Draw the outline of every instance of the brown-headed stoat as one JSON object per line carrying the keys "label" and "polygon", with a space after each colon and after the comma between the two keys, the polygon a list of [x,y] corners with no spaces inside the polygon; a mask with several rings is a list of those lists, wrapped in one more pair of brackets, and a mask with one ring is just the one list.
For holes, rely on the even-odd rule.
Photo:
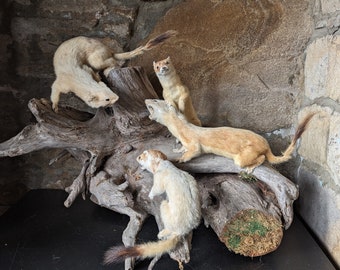
{"label": "brown-headed stoat", "polygon": [[170,104],[162,100],[152,99],[144,100],[150,113],[150,119],[154,120],[166,126],[169,130],[182,144],[182,150],[183,154],[178,161],[185,162],[204,153],[211,153],[233,159],[236,165],[246,169],[247,172],[251,172],[255,168],[263,163],[267,159],[269,163],[276,164],[288,161],[291,157],[297,141],[305,130],[308,123],[314,115],[314,113],[308,115],[299,125],[291,143],[281,156],[274,156],[266,139],[259,135],[249,130],[228,127],[206,128],[193,125],[187,121],[185,117]]}
{"label": "brown-headed stoat", "polygon": [[52,86],[51,97],[52,107],[57,113],[59,99],[61,93],[65,93],[72,92],[84,101],[89,106],[95,108],[111,105],[117,101],[119,97],[101,81],[98,72],[110,67],[117,67],[117,60],[123,60],[130,59],[145,52],[153,48],[176,34],[176,31],[168,31],[150,40],[146,45],[141,46],[130,52],[119,53],[115,53],[112,49],[96,39],[81,36],[70,39],[62,43],[58,48],[55,53],[53,61],[56,78]]}
{"label": "brown-headed stoat", "polygon": [[192,101],[189,90],[182,82],[175,69],[171,61],[170,57],[165,59],[157,62],[153,62],[154,70],[162,86],[163,90],[163,98],[177,109],[183,114],[184,114],[188,121],[194,125],[201,126],[201,122],[198,117],[192,103]]}
{"label": "brown-headed stoat", "polygon": [[201,208],[198,187],[195,179],[188,173],[179,169],[172,164],[163,153],[157,150],[147,150],[137,157],[137,160],[143,169],[146,169],[153,174],[153,185],[149,194],[149,198],[152,199],[156,196],[166,193],[167,199],[162,201],[160,207],[160,215],[165,228],[158,233],[159,242],[151,242],[131,247],[127,247],[121,246],[117,247],[113,247],[106,252],[104,258],[104,263],[107,264],[121,261],[130,257],[137,257],[142,258],[159,256],[174,249],[181,239],[199,225],[201,217]]}

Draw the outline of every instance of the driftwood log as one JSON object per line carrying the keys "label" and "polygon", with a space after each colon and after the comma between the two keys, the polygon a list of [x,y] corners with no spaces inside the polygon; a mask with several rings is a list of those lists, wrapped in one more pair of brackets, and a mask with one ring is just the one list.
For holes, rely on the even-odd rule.
{"label": "driftwood log", "polygon": [[[160,229],[163,227],[158,210],[161,198],[149,201],[148,194],[153,182],[151,174],[140,169],[135,158],[146,149],[158,149],[165,153],[171,161],[179,156],[172,150],[177,147],[176,141],[163,126],[150,120],[144,103],[145,99],[158,98],[142,67],[129,67],[110,71],[107,78],[109,87],[120,97],[112,108],[98,109],[94,115],[66,107],[60,107],[57,115],[52,109],[50,101],[43,99],[32,99],[28,105],[37,122],[24,128],[18,135],[0,144],[0,156],[15,156],[46,148],[62,148],[61,154],[50,162],[56,162],[63,155],[72,156],[83,165],[80,174],[66,190],[69,194],[64,204],[69,208],[78,195],[89,193],[92,201],[104,207],[129,216],[130,220],[122,236],[123,245],[130,246],[136,244],[136,237],[147,215],[153,215]],[[184,164],[175,165],[194,174],[199,184],[202,201],[202,213],[205,224],[211,226],[221,240],[232,251],[247,256],[259,256],[275,250],[279,246],[283,232],[283,227],[287,229],[291,224],[293,217],[292,203],[299,197],[297,187],[289,180],[270,167],[263,165],[255,169],[253,174],[258,180],[245,181],[237,175],[241,170],[229,159],[212,155],[204,155]],[[169,255],[181,264],[190,260],[191,235]],[[125,269],[132,269],[134,265],[133,258],[125,261]],[[150,270],[159,258],[155,258],[149,266]]]}

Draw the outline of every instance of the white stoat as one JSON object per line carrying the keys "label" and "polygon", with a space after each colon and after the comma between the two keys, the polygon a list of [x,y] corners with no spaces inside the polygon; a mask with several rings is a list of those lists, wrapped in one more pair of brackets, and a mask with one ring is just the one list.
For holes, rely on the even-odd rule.
{"label": "white stoat", "polygon": [[97,39],[81,36],[72,38],[62,43],[56,51],[53,59],[53,63],[56,76],[56,79],[52,85],[51,97],[52,107],[57,113],[58,110],[58,104],[61,93],[67,93],[71,92],[83,100],[89,107],[98,108],[114,104],[119,98],[116,94],[101,81],[98,72],[111,67],[117,67],[117,60],[126,60],[142,54],[146,51],[153,48],[178,33],[170,30],[147,42],[147,44],[139,47],[132,51],[121,53],[115,53],[112,48],[107,46]]}
{"label": "white stoat", "polygon": [[121,246],[117,247],[113,247],[106,252],[104,258],[104,263],[107,264],[121,261],[130,257],[137,257],[142,258],[159,256],[174,249],[182,237],[186,235],[199,225],[201,217],[201,208],[198,187],[195,179],[188,173],[179,169],[172,164],[163,153],[157,150],[147,150],[137,157],[137,160],[143,169],[150,171],[154,176],[152,189],[149,194],[150,200],[156,196],[166,192],[167,200],[163,200],[160,206],[160,215],[165,228],[158,233],[159,242],[151,242],[131,247],[127,247]]}

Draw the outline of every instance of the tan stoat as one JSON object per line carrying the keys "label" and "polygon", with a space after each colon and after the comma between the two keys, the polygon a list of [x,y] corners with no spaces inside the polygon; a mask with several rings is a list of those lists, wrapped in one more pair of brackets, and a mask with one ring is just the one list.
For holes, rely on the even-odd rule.
{"label": "tan stoat", "polygon": [[251,172],[255,168],[260,165],[266,160],[270,163],[275,164],[286,162],[290,159],[295,147],[297,141],[305,130],[309,122],[315,113],[309,114],[299,125],[291,143],[281,156],[274,156],[266,139],[259,135],[249,130],[227,127],[208,128],[195,126],[188,122],[185,117],[172,106],[162,100],[152,99],[148,99],[144,101],[150,113],[149,118],[158,122],[166,126],[169,130],[182,144],[182,149],[183,155],[179,158],[178,162],[185,162],[204,153],[211,153],[233,159],[235,164],[246,169],[247,172]]}
{"label": "tan stoat", "polygon": [[118,96],[101,81],[98,72],[111,67],[117,67],[117,60],[123,60],[130,59],[145,52],[153,48],[176,34],[176,31],[167,31],[146,43],[146,45],[141,46],[130,52],[116,53],[112,49],[96,39],[82,36],[72,38],[62,43],[55,52],[53,61],[56,78],[52,86],[51,96],[52,106],[55,111],[58,111],[58,104],[61,93],[67,93],[72,92],[86,103],[89,107],[97,108],[111,105],[118,100]]}
{"label": "tan stoat", "polygon": [[107,264],[121,261],[130,257],[137,257],[142,258],[159,256],[174,249],[181,239],[199,225],[201,217],[201,211],[198,187],[195,179],[188,173],[179,169],[172,164],[163,153],[157,150],[147,150],[136,158],[142,168],[147,170],[153,174],[153,185],[148,196],[151,200],[156,196],[166,193],[167,199],[162,201],[160,207],[160,217],[165,228],[158,233],[159,242],[151,242],[131,247],[127,247],[121,246],[117,247],[113,247],[106,252],[104,258],[104,263]]}
{"label": "tan stoat", "polygon": [[201,123],[193,106],[192,101],[189,90],[182,82],[179,76],[176,71],[174,66],[171,61],[170,57],[165,59],[157,62],[153,62],[153,67],[156,74],[160,82],[163,89],[163,98],[172,105],[176,108],[183,114],[184,114],[188,121],[194,125],[201,126]]}

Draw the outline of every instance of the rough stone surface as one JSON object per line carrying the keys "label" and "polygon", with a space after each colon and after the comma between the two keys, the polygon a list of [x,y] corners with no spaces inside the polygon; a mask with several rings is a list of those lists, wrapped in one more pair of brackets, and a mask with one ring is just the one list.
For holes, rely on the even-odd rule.
{"label": "rough stone surface", "polygon": [[300,192],[300,196],[297,202],[297,209],[307,223],[312,229],[321,242],[327,249],[329,253],[337,264],[340,265],[340,201],[339,190],[334,190],[331,186],[324,183],[322,177],[317,177],[313,170],[314,164],[309,165],[303,164],[299,171],[298,182]]}
{"label": "rough stone surface", "polygon": [[16,42],[17,64],[17,72],[19,76],[39,77],[37,78],[45,77],[50,79],[54,78],[52,61],[53,55],[58,46],[64,41],[75,36],[83,35],[94,37],[111,37],[118,41],[121,47],[126,46],[129,39],[136,15],[136,8],[132,7],[111,6],[109,7],[104,4],[105,1],[98,1],[89,5],[87,0],[77,1],[56,1],[46,0],[39,3],[21,4],[16,1],[12,9],[13,15],[11,23],[11,30],[13,38]]}
{"label": "rough stone surface", "polygon": [[324,13],[331,13],[340,10],[340,2],[337,0],[321,0],[321,5],[323,14]]}
{"label": "rough stone surface", "polygon": [[340,187],[340,113],[335,112],[331,117],[329,132],[329,136],[327,148],[327,163],[329,167],[332,174],[334,180],[336,184]]}
{"label": "rough stone surface", "polygon": [[307,97],[311,99],[315,99],[321,97],[328,97],[336,101],[340,102],[340,90],[339,92],[340,78],[339,76],[340,72],[340,36],[327,36],[316,40],[308,46],[305,64],[305,89]]}
{"label": "rough stone surface", "polygon": [[[204,125],[217,126],[230,124],[235,127],[245,127],[260,132],[266,132],[291,125],[298,108],[302,93],[301,80],[301,57],[312,32],[312,23],[308,1],[239,1],[235,0],[223,1],[194,1],[190,0],[179,4],[170,10],[155,27],[152,36],[168,29],[173,29],[179,32],[178,36],[158,49],[135,60],[131,64],[141,64],[146,65],[153,84],[157,87],[157,80],[152,70],[152,61],[162,59],[170,55],[175,66],[183,81],[190,89],[194,104]],[[296,29],[305,29],[296,36]]]}
{"label": "rough stone surface", "polygon": [[309,160],[322,166],[327,166],[327,146],[328,142],[331,113],[331,108],[326,108],[319,106],[315,105],[305,108],[300,114],[300,119],[303,119],[305,115],[311,112],[319,112],[313,118],[309,124],[307,129],[302,136],[300,143],[300,146],[298,151],[301,156]]}

